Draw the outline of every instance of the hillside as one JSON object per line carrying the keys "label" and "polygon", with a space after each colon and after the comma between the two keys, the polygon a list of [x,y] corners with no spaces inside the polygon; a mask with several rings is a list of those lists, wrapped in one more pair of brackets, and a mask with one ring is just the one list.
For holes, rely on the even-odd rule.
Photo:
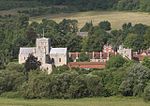
{"label": "hillside", "polygon": [[125,23],[132,22],[133,24],[142,23],[148,25],[150,25],[150,20],[149,22],[150,16],[150,14],[146,13],[138,12],[125,12],[109,11],[111,12],[107,11],[100,11],[102,12],[95,11],[91,11],[89,12],[85,12],[69,13],[64,13],[56,15],[48,15],[44,16],[34,17],[30,19],[30,22],[36,21],[37,22],[42,22],[40,21],[44,18],[49,19],[51,19],[59,23],[61,21],[65,18],[68,19],[74,19],[78,20],[79,24],[78,25],[79,28],[82,28],[85,23],[88,22],[92,21],[94,25],[96,25],[100,22],[106,20],[110,21],[112,25],[113,30],[114,29],[118,29],[122,27],[121,26]]}
{"label": "hillside", "polygon": [[[24,13],[30,16],[39,16],[44,14],[55,13],[60,13],[60,11],[64,13],[71,12],[76,12],[96,10],[110,10],[129,11],[127,10],[134,11],[139,11],[150,12],[150,1],[148,0],[94,0],[96,1],[90,0],[73,0],[75,1],[67,0],[0,0],[0,11],[1,11],[12,14],[11,12],[3,11],[5,10],[9,10],[9,11],[13,9],[14,10],[16,9],[15,13]],[[62,10],[58,8],[60,7],[58,6],[65,6]],[[52,6],[53,7],[57,6],[55,9],[53,8],[54,9],[48,8]],[[22,11],[22,9],[18,11],[19,8],[24,8]],[[0,15],[2,15],[2,12],[0,12]],[[32,9],[33,8],[35,9]]]}

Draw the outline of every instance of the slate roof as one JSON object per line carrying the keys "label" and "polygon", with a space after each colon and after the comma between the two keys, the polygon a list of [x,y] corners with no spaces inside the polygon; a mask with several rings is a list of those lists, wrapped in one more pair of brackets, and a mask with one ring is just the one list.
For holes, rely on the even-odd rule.
{"label": "slate roof", "polygon": [[24,47],[21,47],[20,50],[20,54],[29,54],[34,53],[35,49],[35,47],[26,47],[28,48]]}
{"label": "slate roof", "polygon": [[66,54],[67,52],[67,48],[51,48],[50,54]]}

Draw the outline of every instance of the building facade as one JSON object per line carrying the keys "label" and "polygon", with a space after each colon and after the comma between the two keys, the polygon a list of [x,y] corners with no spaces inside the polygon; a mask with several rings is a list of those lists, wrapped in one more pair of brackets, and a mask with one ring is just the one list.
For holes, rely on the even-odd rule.
{"label": "building facade", "polygon": [[125,48],[121,45],[120,44],[118,51],[119,54],[123,57],[127,59],[132,60],[133,56],[132,49]]}
{"label": "building facade", "polygon": [[33,56],[37,57],[38,61],[42,62],[41,63],[41,69],[49,72],[48,73],[49,75],[52,71],[52,65],[58,66],[67,65],[67,48],[52,48],[50,44],[51,43],[49,38],[42,37],[44,38],[37,38],[36,41],[36,47],[20,47],[19,58],[19,64],[24,64],[27,59],[29,55],[30,54],[35,55]]}

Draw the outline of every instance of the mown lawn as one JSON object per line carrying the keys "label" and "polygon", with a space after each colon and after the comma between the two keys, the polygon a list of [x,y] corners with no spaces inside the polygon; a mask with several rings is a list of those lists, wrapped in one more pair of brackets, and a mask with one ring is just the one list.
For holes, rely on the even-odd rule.
{"label": "mown lawn", "polygon": [[108,98],[89,98],[79,99],[65,100],[59,99],[61,100],[56,99],[52,100],[54,99],[43,99],[39,100],[41,99],[30,100],[18,99],[14,99],[0,98],[0,106],[150,106],[150,103],[146,103],[142,100],[144,99],[136,98],[128,98],[114,97],[110,97]]}
{"label": "mown lawn", "polygon": [[133,24],[142,23],[148,25],[150,25],[150,15],[149,13],[139,12],[126,12],[110,11],[91,11],[87,12],[84,12],[70,13],[54,14],[56,15],[51,14],[44,16],[35,17],[30,19],[30,22],[34,21],[41,22],[41,21],[43,18],[55,20],[56,22],[60,22],[61,21],[65,18],[66,19],[74,19],[78,20],[79,24],[78,25],[80,29],[86,22],[88,22],[92,21],[94,25],[96,25],[101,21],[107,20],[111,22],[113,30],[114,29],[116,29],[121,28],[122,24],[129,22],[132,22]]}

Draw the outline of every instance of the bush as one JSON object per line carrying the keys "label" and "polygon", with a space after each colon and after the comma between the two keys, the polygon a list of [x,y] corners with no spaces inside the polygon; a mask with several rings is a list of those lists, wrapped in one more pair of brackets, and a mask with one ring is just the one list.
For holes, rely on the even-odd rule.
{"label": "bush", "polygon": [[146,101],[150,101],[150,82],[145,89],[144,92],[144,100]]}
{"label": "bush", "polygon": [[22,84],[24,81],[25,83],[25,78],[23,73],[22,72],[18,72],[15,70],[4,70],[0,71],[0,94],[5,92],[12,91],[17,91]]}
{"label": "bush", "polygon": [[142,63],[142,64],[150,69],[150,57],[145,57]]}
{"label": "bush", "polygon": [[21,98],[21,96],[19,92],[7,92],[3,93],[0,95],[1,97],[12,98]]}
{"label": "bush", "polygon": [[90,61],[89,55],[88,55],[85,53],[81,53],[78,60],[76,61],[81,62],[86,62]]}
{"label": "bush", "polygon": [[121,84],[120,87],[120,91],[123,96],[138,96],[136,95],[141,96],[143,94],[144,90],[145,86],[146,88],[147,83],[150,79],[150,69],[147,69],[149,68],[143,66],[140,64],[136,64],[132,65],[132,66],[128,68],[128,70],[127,74],[125,78]]}
{"label": "bush", "polygon": [[111,30],[111,23],[108,21],[103,21],[99,23],[99,27],[104,30],[107,31]]}
{"label": "bush", "polygon": [[23,83],[23,84],[20,88],[20,92],[24,98],[30,99],[39,98],[48,97],[50,92],[49,86],[50,78],[49,79],[48,75],[42,74],[38,74],[34,72],[33,72],[31,73],[30,73],[28,82]]}
{"label": "bush", "polygon": [[107,61],[106,67],[109,68],[116,68],[123,67],[123,65],[127,62],[122,56],[118,55],[114,56],[113,56],[108,60],[110,61]]}

